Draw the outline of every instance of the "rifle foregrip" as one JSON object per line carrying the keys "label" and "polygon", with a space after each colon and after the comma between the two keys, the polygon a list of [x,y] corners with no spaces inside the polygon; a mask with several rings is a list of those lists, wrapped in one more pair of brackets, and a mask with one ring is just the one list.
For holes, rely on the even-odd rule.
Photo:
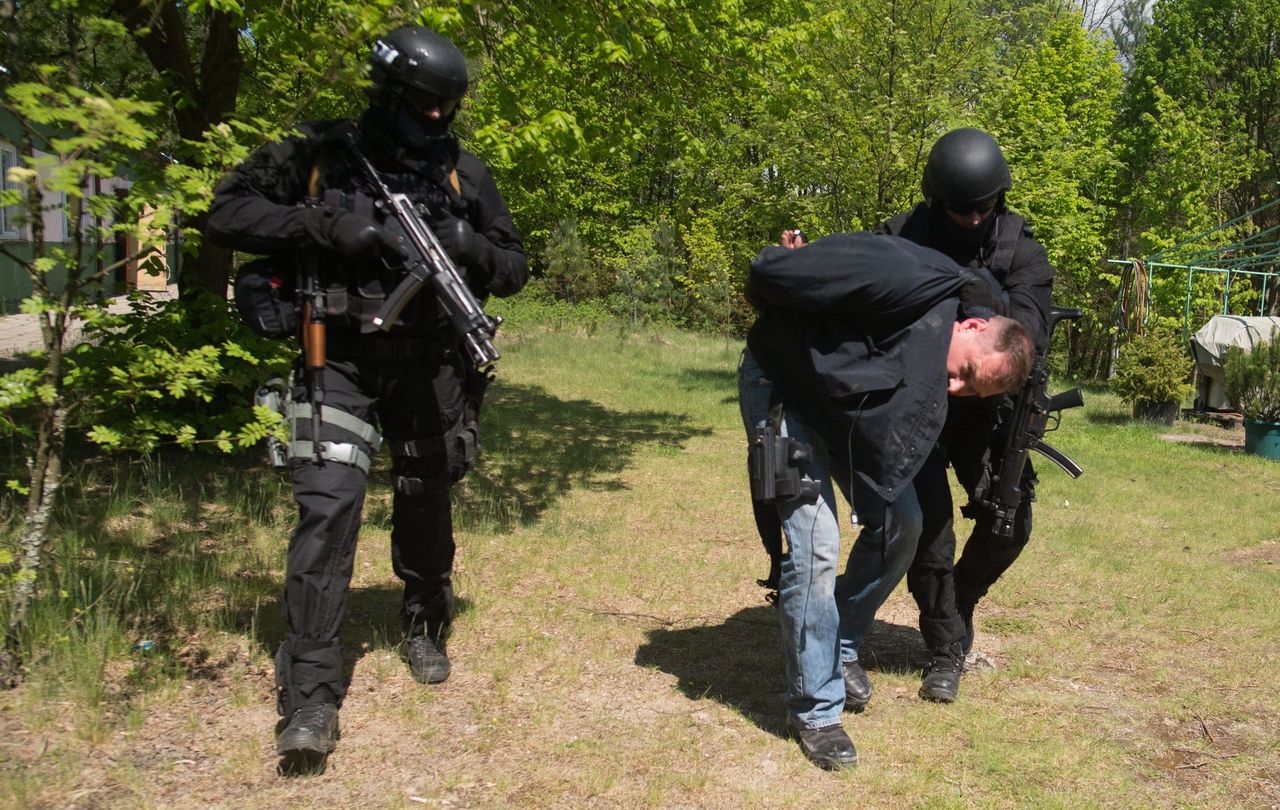
{"label": "rifle foregrip", "polygon": [[311,305],[309,301],[304,304],[303,319],[303,338],[306,367],[313,369],[323,368],[326,360],[326,334],[324,321],[318,321],[312,317]]}

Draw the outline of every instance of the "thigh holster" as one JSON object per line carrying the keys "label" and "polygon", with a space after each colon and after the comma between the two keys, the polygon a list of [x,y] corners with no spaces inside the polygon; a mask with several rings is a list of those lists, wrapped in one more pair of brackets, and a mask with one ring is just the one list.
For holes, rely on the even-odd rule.
{"label": "thigh holster", "polygon": [[797,499],[811,500],[819,494],[819,483],[806,478],[801,474],[801,465],[812,460],[813,452],[811,445],[780,434],[783,415],[782,404],[771,407],[768,419],[757,429],[752,437],[748,452],[749,473],[752,499],[764,502],[784,501]]}
{"label": "thigh holster", "polygon": [[[319,441],[319,456],[324,460],[355,466],[367,475],[371,466],[371,456],[382,446],[382,438],[374,426],[349,413],[324,404],[321,408],[321,421],[355,435],[363,442],[364,446],[353,442]],[[290,458],[315,461],[317,457],[317,447],[312,440],[302,440],[298,438],[298,424],[311,422],[314,404],[307,402],[289,402],[286,406],[286,416],[290,425],[290,442],[288,448]]]}
{"label": "thigh holster", "polygon": [[444,436],[405,440],[387,440],[387,446],[396,462],[397,473],[393,475],[393,484],[396,491],[408,495],[418,495],[446,490],[450,484],[458,482],[478,461],[481,449],[479,438],[478,422],[474,418],[465,417]]}

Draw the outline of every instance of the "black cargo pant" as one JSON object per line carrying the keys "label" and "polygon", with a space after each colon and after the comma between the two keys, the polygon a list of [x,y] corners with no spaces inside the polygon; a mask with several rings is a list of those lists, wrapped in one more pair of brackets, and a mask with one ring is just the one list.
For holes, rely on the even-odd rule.
{"label": "black cargo pant", "polygon": [[975,604],[1016,560],[1030,538],[1035,476],[1030,462],[1026,466],[1022,483],[1023,499],[1016,512],[1012,538],[997,537],[992,531],[993,521],[990,514],[980,514],[957,562],[955,556],[957,543],[954,528],[954,506],[946,471],[948,463],[954,468],[958,482],[970,496],[980,480],[988,450],[998,454],[1006,439],[994,408],[986,403],[953,401],[941,439],[914,480],[924,519],[922,535],[906,583],[920,610],[920,630],[930,649],[942,648],[964,637],[965,625],[958,606]]}
{"label": "black cargo pant", "polygon": [[[359,422],[379,426],[392,457],[393,495],[391,553],[394,572],[404,581],[403,612],[406,632],[446,632],[453,613],[451,571],[455,552],[449,490],[475,458],[475,408],[466,407],[464,364],[455,351],[442,351],[421,339],[378,336],[358,339],[360,354],[335,353],[332,348],[323,375],[324,405],[320,436],[323,450],[344,460],[315,460],[311,418],[306,412],[293,420],[296,441],[291,443],[293,490],[299,513],[288,551],[283,612],[290,632],[275,657],[281,714],[288,717],[299,705],[323,702],[340,704],[345,693],[339,632],[346,608],[367,477],[367,460],[376,452],[378,440],[361,436]],[[305,371],[296,367],[292,395],[295,409],[309,410],[310,392]],[[327,409],[355,417],[356,423]]]}

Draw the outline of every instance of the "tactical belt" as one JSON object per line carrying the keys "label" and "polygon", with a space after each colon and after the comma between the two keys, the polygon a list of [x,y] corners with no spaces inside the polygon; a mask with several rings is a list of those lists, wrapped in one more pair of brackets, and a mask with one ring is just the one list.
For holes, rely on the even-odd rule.
{"label": "tactical belt", "polygon": [[[428,362],[442,363],[451,350],[441,345],[454,341],[453,335],[445,336],[435,333],[412,335],[361,334],[349,327],[327,329],[327,351],[329,356],[335,358],[368,358],[394,360],[403,359],[422,360]],[[372,313],[381,309],[381,302],[371,301]]]}

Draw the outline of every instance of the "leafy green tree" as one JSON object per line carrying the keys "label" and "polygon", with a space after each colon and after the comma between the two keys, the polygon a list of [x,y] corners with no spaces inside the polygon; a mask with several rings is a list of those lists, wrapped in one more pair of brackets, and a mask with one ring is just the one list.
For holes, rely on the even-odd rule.
{"label": "leafy green tree", "polygon": [[[1186,244],[1192,237],[1274,199],[1276,183],[1280,178],[1280,144],[1275,133],[1280,121],[1280,36],[1280,4],[1267,0],[1223,4],[1206,0],[1170,0],[1156,4],[1135,60],[1123,124],[1128,172],[1124,185],[1125,211],[1117,234],[1127,255],[1146,255],[1180,246],[1184,249],[1211,248],[1229,244],[1240,236],[1280,225],[1276,212],[1267,211],[1234,229],[1215,232],[1212,243]],[[1187,281],[1175,271],[1162,274],[1157,268],[1153,298],[1161,313],[1180,314]],[[1214,312],[1214,302],[1221,300],[1224,278],[1207,276],[1192,285],[1193,311]]]}
{"label": "leafy green tree", "polygon": [[918,200],[921,173],[929,149],[938,136],[955,125],[972,123],[980,96],[993,85],[999,15],[984,18],[978,5],[964,0],[931,0],[910,4],[876,0],[863,4],[816,2],[798,43],[799,80],[781,72],[778,89],[793,112],[783,137],[804,147],[779,169],[792,186],[815,197],[818,233],[870,228]]}
{"label": "leafy green tree", "polygon": [[[14,186],[0,190],[0,205],[14,207],[19,225],[28,228],[31,246],[30,257],[0,245],[1,250],[28,276],[34,292],[21,307],[38,318],[43,345],[39,364],[5,376],[0,383],[0,401],[8,428],[28,436],[28,481],[8,484],[27,497],[23,525],[18,539],[16,571],[12,575],[4,660],[0,679],[14,681],[20,669],[19,642],[50,535],[51,514],[62,479],[63,451],[68,424],[67,356],[69,327],[76,317],[92,323],[105,313],[92,299],[98,285],[124,261],[155,253],[154,231],[140,222],[142,211],[156,202],[145,193],[157,186],[138,183],[121,200],[88,194],[90,177],[110,176],[154,143],[146,123],[158,112],[154,103],[99,94],[83,85],[78,50],[72,48],[62,66],[26,63],[13,3],[0,8],[9,37],[5,43],[2,105],[21,124],[21,165],[10,170],[6,180]],[[43,229],[46,200],[65,195],[69,236],[65,243],[48,241]],[[139,256],[107,260],[104,249],[118,233],[130,234],[145,246]],[[81,29],[76,20],[69,20],[69,41],[76,42]]]}
{"label": "leafy green tree", "polygon": [[1091,373],[1085,358],[1096,355],[1091,346],[1095,341],[1110,345],[1110,312],[1115,287],[1102,278],[1111,245],[1110,227],[1114,219],[1120,159],[1113,133],[1122,93],[1122,76],[1109,41],[1087,30],[1079,13],[1065,12],[1049,18],[1035,48],[1020,61],[1004,92],[997,97],[998,108],[993,112],[997,136],[1011,164],[1015,185],[1009,197],[1013,208],[1027,217],[1057,271],[1053,294],[1058,304],[1083,307],[1089,315],[1077,329],[1085,338],[1075,343],[1067,367],[1068,373]]}

